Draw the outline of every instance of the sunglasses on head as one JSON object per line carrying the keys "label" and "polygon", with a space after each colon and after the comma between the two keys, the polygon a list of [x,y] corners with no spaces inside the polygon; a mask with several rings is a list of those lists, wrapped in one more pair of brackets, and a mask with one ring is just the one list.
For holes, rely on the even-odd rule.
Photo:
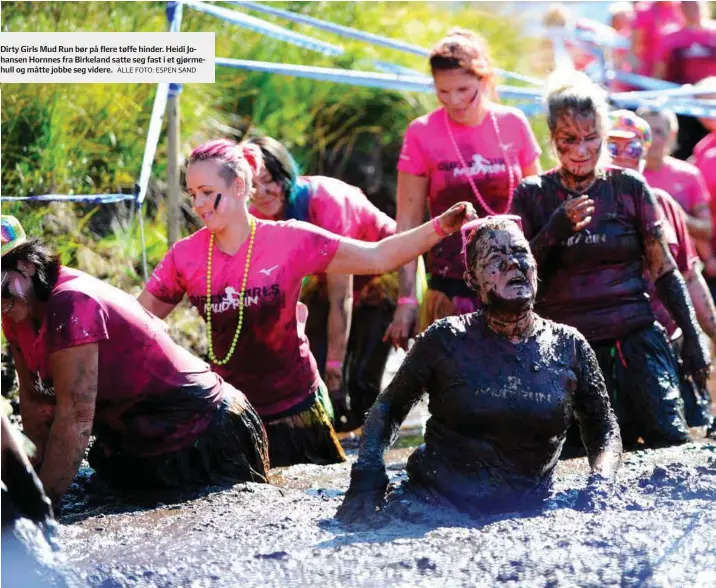
{"label": "sunglasses on head", "polygon": [[644,146],[642,142],[638,140],[634,140],[623,146],[619,143],[611,141],[607,142],[607,148],[610,155],[615,158],[622,154],[633,159],[640,159],[644,153]]}

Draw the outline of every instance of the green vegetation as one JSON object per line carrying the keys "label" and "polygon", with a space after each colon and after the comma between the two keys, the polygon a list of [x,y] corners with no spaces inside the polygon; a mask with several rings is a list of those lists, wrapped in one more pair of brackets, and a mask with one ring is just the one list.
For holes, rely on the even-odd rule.
{"label": "green vegetation", "polygon": [[[437,106],[433,94],[386,91],[217,67],[216,84],[185,85],[181,97],[181,152],[185,157],[198,142],[219,136],[241,137],[248,132],[262,132],[276,137],[288,144],[305,172],[334,175],[360,186],[382,208],[391,214],[394,209],[395,167],[404,131],[409,121]],[[16,196],[49,193],[131,192],[138,178],[156,86],[138,84],[4,85],[2,93],[2,194]],[[476,29],[488,39],[495,64],[505,69],[539,76],[532,64],[540,52],[538,44],[521,36],[518,22],[465,3],[364,2],[277,2],[277,6],[428,48],[453,25]],[[137,218],[130,205],[36,204],[3,204],[3,212],[17,215],[31,234],[42,234],[55,243],[65,261],[125,289],[141,286],[141,257]],[[247,30],[185,7],[182,31],[216,31],[216,56],[370,70],[374,58],[422,71],[427,71],[424,58],[345,39],[301,25],[256,13],[252,14],[346,48],[346,53],[338,58],[326,57]],[[167,27],[164,2],[5,2],[2,2],[2,31],[165,31]],[[145,214],[149,264],[152,268],[166,252],[163,188],[166,169],[166,140],[162,134],[156,156]],[[540,142],[546,147],[544,124],[538,124]],[[185,234],[194,229],[187,224]]]}

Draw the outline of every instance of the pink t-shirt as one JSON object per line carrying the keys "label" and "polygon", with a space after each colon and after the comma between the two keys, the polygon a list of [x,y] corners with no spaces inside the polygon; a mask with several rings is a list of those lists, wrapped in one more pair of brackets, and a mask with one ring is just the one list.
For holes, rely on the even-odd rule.
{"label": "pink t-shirt", "polygon": [[716,21],[708,21],[703,29],[695,29],[681,28],[665,36],[662,40],[660,50],[660,60],[666,63],[667,67],[665,76],[666,80],[682,84],[693,84],[707,77],[716,75]]}
{"label": "pink t-shirt", "polygon": [[145,310],[134,297],[78,270],[62,267],[56,284],[47,303],[44,319],[37,334],[29,322],[15,323],[3,316],[2,329],[9,342],[17,344],[34,381],[35,397],[41,401],[56,404],[50,359],[53,353],[72,347],[93,343],[98,343],[98,384],[93,431],[109,450],[132,456],[161,455],[191,445],[210,423],[214,407],[220,402],[223,382],[204,362],[173,342],[161,321]]}
{"label": "pink t-shirt", "polygon": [[[712,221],[716,227],[716,132],[711,132],[696,145],[693,151],[694,163],[701,172],[708,190],[711,196],[711,209]],[[716,233],[712,239],[712,244],[716,245]]]}
{"label": "pink t-shirt", "polygon": [[635,7],[635,15],[632,25],[632,30],[640,33],[642,44],[637,50],[637,57],[639,61],[639,66],[636,73],[647,76],[652,76],[656,60],[659,54],[660,42],[665,32],[684,25],[683,15],[679,6],[679,2],[660,1],[658,2],[639,2]]}
{"label": "pink t-shirt", "polygon": [[[227,365],[212,367],[218,374],[245,394],[262,417],[269,417],[288,410],[304,401],[317,388],[320,378],[306,337],[298,327],[296,309],[303,276],[324,272],[338,249],[340,237],[305,222],[294,221],[276,222],[258,219],[244,303],[243,326],[233,356]],[[191,303],[205,319],[207,260],[210,232],[204,228],[175,244],[154,271],[146,287],[149,292],[164,303],[176,304],[187,294]],[[234,336],[238,319],[238,306],[248,247],[248,238],[235,255],[227,255],[214,246],[212,265],[212,321],[214,352],[220,360],[226,356]]]}
{"label": "pink t-shirt", "polygon": [[[498,212],[504,212],[508,202],[509,180],[508,165],[513,170],[513,191],[522,179],[521,169],[535,162],[541,151],[525,115],[516,108],[492,103],[489,108],[494,114],[504,144],[501,149],[490,115],[486,116],[480,124],[474,127],[459,124],[446,117],[444,108],[440,108],[411,122],[406,132],[398,164],[398,171],[429,178],[428,203],[431,218],[439,215],[459,201],[471,201],[480,217],[488,214],[476,198],[467,177],[469,173],[486,204]],[[429,252],[428,271],[433,275],[462,280],[464,266],[461,255],[461,238],[459,233],[444,239]],[[446,124],[449,124],[464,161],[470,167],[464,168],[448,134]],[[505,153],[509,163],[505,163]]]}
{"label": "pink t-shirt", "polygon": [[684,209],[690,216],[695,216],[695,210],[704,205],[710,206],[711,198],[703,178],[697,167],[687,162],[668,156],[667,155],[661,168],[657,170],[644,170],[643,174],[650,186],[664,190],[672,196]]}

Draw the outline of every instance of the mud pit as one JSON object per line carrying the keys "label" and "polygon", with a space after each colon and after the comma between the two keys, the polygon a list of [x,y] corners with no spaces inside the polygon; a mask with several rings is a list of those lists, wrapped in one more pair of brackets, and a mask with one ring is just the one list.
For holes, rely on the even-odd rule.
{"label": "mud pit", "polygon": [[[374,531],[355,531],[343,527],[331,519],[348,485],[349,463],[326,467],[298,466],[273,471],[273,485],[243,484],[173,503],[167,496],[140,501],[125,498],[99,505],[85,494],[82,483],[75,485],[61,520],[60,536],[67,561],[72,563],[71,583],[107,588],[118,586],[279,586],[341,585],[362,586],[507,585],[554,586],[581,585],[716,586],[716,444],[697,443],[677,448],[627,453],[611,511],[587,514],[573,509],[576,491],[586,483],[586,459],[573,459],[559,464],[557,491],[543,514],[521,517],[517,514],[471,521],[456,513],[442,513],[422,523],[394,522]],[[410,448],[390,450],[390,480],[399,481]],[[351,448],[351,462],[357,455]]]}

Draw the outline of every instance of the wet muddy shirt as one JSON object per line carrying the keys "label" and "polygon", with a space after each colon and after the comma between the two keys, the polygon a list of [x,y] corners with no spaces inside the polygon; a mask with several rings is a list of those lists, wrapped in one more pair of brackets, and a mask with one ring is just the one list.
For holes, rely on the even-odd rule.
{"label": "wet muddy shirt", "polygon": [[[587,227],[564,241],[552,247],[539,268],[540,285],[535,308],[540,315],[577,328],[590,342],[621,338],[654,322],[654,315],[650,307],[644,275],[644,241],[659,232],[664,215],[642,177],[634,171],[609,168],[599,177],[586,193],[596,203],[593,219]],[[552,214],[570,195],[558,181],[556,169],[539,176],[524,180],[516,190],[513,211],[522,217],[525,236],[531,241],[547,224]]]}
{"label": "wet muddy shirt", "polygon": [[[498,212],[504,212],[508,201],[509,174],[508,164],[513,170],[513,188],[517,186],[522,176],[521,169],[534,163],[541,151],[525,115],[516,108],[490,103],[489,108],[495,115],[503,142],[502,149],[489,115],[477,126],[462,125],[447,117],[450,127],[467,169],[463,165],[447,132],[445,110],[441,108],[413,121],[406,131],[397,169],[409,174],[428,178],[428,204],[431,217],[438,216],[460,201],[471,201],[480,217],[487,214],[476,198],[468,180],[470,175],[486,204]],[[461,238],[459,232],[444,239],[430,251],[428,258],[428,270],[431,275],[463,281],[464,265],[461,255]]]}
{"label": "wet muddy shirt", "polygon": [[[419,337],[381,400],[399,412],[420,398],[425,388],[428,394],[430,418],[427,422],[424,444],[410,456],[407,466],[410,482],[435,489],[455,503],[483,499],[503,499],[507,493],[544,495],[551,487],[552,475],[568,428],[577,418],[590,456],[595,455],[619,434],[593,350],[576,330],[536,317],[536,332],[524,342],[515,345],[487,328],[482,311],[438,320]],[[363,462],[361,467],[380,466]]]}
{"label": "wet muddy shirt", "polygon": [[[307,338],[297,322],[297,304],[303,276],[326,271],[339,246],[339,237],[315,226],[299,221],[278,222],[258,220],[244,303],[242,330],[233,355],[227,365],[211,367],[226,380],[245,394],[262,417],[268,417],[288,410],[302,402],[317,389],[320,378]],[[155,270],[147,285],[147,291],[163,302],[177,304],[185,295],[206,320],[207,260],[210,232],[205,228],[176,243]],[[215,244],[213,250],[211,294],[213,342],[215,355],[222,360],[229,351],[237,328],[239,298],[248,249],[248,238],[234,255],[226,255]]]}
{"label": "wet muddy shirt", "polygon": [[[677,268],[683,275],[689,270],[700,261],[694,243],[687,231],[685,214],[680,205],[665,191],[658,189],[652,189],[653,193],[665,216],[665,221],[663,225],[665,238],[676,263]],[[657,319],[666,329],[670,337],[678,327],[664,305],[659,298],[654,284],[651,280],[647,270],[645,273],[645,278],[652,308]]]}
{"label": "wet muddy shirt", "polygon": [[716,22],[708,20],[702,29],[681,28],[668,34],[661,40],[660,49],[660,58],[667,66],[665,80],[681,84],[694,84],[705,78],[716,75]]}
{"label": "wet muddy shirt", "polygon": [[98,383],[93,432],[111,452],[132,456],[159,455],[180,449],[194,442],[210,423],[214,407],[220,402],[222,381],[206,364],[172,341],[162,322],[144,309],[133,296],[77,270],[61,267],[58,281],[48,300],[44,319],[37,334],[29,322],[17,324],[3,318],[3,331],[9,341],[18,345],[34,381],[35,397],[50,404],[56,404],[50,358],[53,353],[72,347],[93,343],[98,343]]}
{"label": "wet muddy shirt", "polygon": [[[298,179],[295,205],[289,209],[290,218],[306,221],[340,236],[368,242],[376,242],[396,233],[396,222],[372,204],[361,190],[340,180],[323,176],[303,176]],[[353,277],[354,291],[354,303],[358,302],[360,289],[375,276],[363,275]],[[250,206],[250,212],[258,218],[264,218],[254,206]]]}

